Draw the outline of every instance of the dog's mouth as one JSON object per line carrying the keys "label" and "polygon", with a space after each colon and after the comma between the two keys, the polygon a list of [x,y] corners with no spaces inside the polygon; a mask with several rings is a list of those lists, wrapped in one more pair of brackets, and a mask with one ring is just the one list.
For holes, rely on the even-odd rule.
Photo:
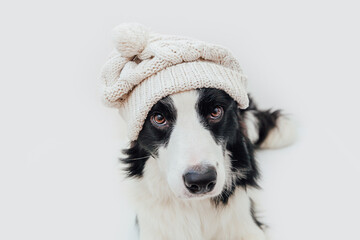
{"label": "dog's mouth", "polygon": [[220,185],[222,184],[216,184],[212,187],[212,190],[210,191],[197,192],[195,193],[190,191],[189,188],[184,188],[181,194],[177,196],[178,198],[183,199],[187,199],[200,200],[204,199],[215,198],[219,196],[222,192],[222,188]]}
{"label": "dog's mouth", "polygon": [[205,199],[217,197],[220,193],[209,193],[197,194],[193,194],[189,192],[185,191],[187,192],[184,192],[183,196],[182,196],[178,198],[185,199],[196,199],[200,200]]}

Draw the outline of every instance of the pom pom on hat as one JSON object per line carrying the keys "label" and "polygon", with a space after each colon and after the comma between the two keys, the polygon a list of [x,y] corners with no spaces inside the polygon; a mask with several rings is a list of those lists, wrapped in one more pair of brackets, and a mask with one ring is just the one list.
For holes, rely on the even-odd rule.
{"label": "pom pom on hat", "polygon": [[144,26],[140,24],[134,23],[124,23],[114,28],[113,33],[113,39],[116,49],[120,52],[122,57],[131,58],[141,53],[147,45],[149,37],[149,29]]}

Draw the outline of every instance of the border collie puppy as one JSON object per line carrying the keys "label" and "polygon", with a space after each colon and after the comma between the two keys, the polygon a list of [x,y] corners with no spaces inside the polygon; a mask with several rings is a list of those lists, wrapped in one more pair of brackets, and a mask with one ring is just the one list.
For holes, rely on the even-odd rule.
{"label": "border collie puppy", "polygon": [[258,188],[259,173],[254,156],[254,148],[271,148],[285,146],[292,141],[294,132],[290,122],[278,111],[259,111],[248,96],[247,89],[247,80],[237,60],[226,47],[186,37],[158,34],[139,24],[129,23],[120,25],[114,29],[114,50],[103,67],[101,76],[103,83],[104,102],[110,106],[118,108],[127,125],[130,147],[124,150],[125,155],[121,160],[125,173],[129,196],[135,208],[141,240],[265,240],[264,226],[256,217],[255,201],[251,194]]}
{"label": "border collie puppy", "polygon": [[294,131],[291,122],[278,111],[259,111],[250,98],[250,106],[245,110],[241,110],[235,100],[222,90],[211,88],[202,88],[169,95],[157,102],[150,111],[136,140],[132,141],[130,147],[124,150],[125,157],[120,160],[124,165],[128,194],[135,208],[141,240],[160,239],[183,240],[215,240],[224,239],[261,240],[265,239],[264,226],[256,217],[255,203],[251,196],[251,192],[259,188],[257,182],[259,174],[253,151],[258,148],[276,148],[288,145],[293,141]]}

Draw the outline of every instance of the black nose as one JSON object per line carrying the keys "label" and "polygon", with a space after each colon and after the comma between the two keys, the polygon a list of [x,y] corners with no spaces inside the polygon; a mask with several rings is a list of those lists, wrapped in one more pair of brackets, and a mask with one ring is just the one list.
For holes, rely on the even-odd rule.
{"label": "black nose", "polygon": [[215,168],[211,166],[200,166],[202,167],[198,167],[190,169],[183,175],[184,182],[186,187],[191,193],[196,194],[206,193],[212,191],[216,183],[217,174]]}

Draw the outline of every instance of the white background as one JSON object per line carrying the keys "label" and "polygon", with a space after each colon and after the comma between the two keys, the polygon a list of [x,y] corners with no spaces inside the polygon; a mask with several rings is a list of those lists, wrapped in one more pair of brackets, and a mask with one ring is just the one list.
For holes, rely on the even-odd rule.
{"label": "white background", "polygon": [[133,224],[132,214],[122,195],[117,159],[125,131],[117,111],[103,107],[101,103],[99,74],[101,67],[112,48],[111,29],[121,22],[141,22],[158,32],[188,36],[223,45],[231,49],[248,76],[250,91],[261,106],[282,108],[297,120],[299,127],[299,137],[294,145],[285,149],[259,152],[257,156],[263,173],[264,201],[267,210],[263,212],[265,222],[271,226],[274,240],[334,239],[359,239],[360,193],[359,114],[360,18],[358,1],[322,1],[318,0],[292,1],[133,1],[23,1],[1,1],[0,6],[0,234],[0,239],[8,240],[33,239],[40,240],[127,239],[127,231]]}

